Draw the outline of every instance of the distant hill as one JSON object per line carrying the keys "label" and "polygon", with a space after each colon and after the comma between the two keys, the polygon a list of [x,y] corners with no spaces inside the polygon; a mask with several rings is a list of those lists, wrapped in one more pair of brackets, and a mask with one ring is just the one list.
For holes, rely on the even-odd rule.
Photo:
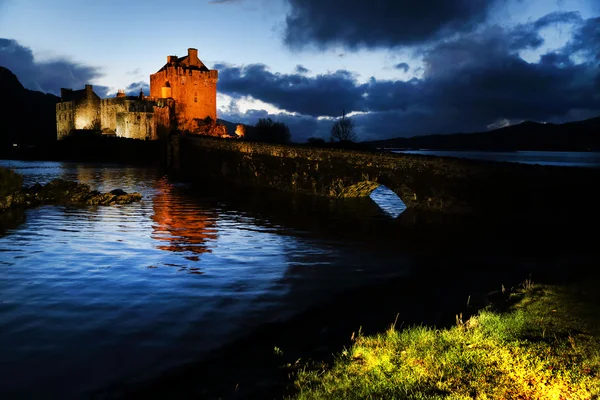
{"label": "distant hill", "polygon": [[441,150],[474,150],[497,151],[531,150],[548,151],[600,151],[600,117],[561,124],[539,123],[528,121],[519,124],[485,132],[418,136],[407,138],[398,138],[366,142],[372,147],[385,148],[428,149]]}
{"label": "distant hill", "polygon": [[6,68],[0,66],[0,90],[4,98],[3,105],[0,109],[0,145],[3,149],[15,143],[23,145],[37,145],[56,141],[56,104],[60,98],[56,96],[36,91],[25,89],[14,74]]}

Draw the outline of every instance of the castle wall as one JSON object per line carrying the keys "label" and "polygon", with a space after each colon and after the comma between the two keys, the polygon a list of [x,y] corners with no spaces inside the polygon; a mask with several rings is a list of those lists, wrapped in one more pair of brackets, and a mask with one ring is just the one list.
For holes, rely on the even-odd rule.
{"label": "castle wall", "polygon": [[171,99],[158,99],[155,103],[153,108],[154,114],[154,121],[158,138],[166,138],[170,131],[174,129],[174,123],[175,119],[174,108],[175,102]]}
{"label": "castle wall", "polygon": [[117,116],[119,113],[134,112],[140,112],[144,113],[153,112],[153,102],[145,100],[127,98],[123,97],[119,97],[115,98],[101,99],[101,125],[103,130],[106,129],[116,133],[117,129]]}
{"label": "castle wall", "polygon": [[152,112],[121,112],[116,114],[116,130],[117,137],[148,140],[157,140],[156,128],[153,117],[154,116]]}
{"label": "castle wall", "polygon": [[92,87],[86,84],[85,97],[78,101],[74,101],[75,123],[75,129],[91,129],[100,128],[100,115],[101,99],[92,91]]}
{"label": "castle wall", "polygon": [[69,134],[71,130],[75,129],[75,115],[73,102],[60,102],[56,104],[56,112],[57,134],[57,139],[61,140]]}
{"label": "castle wall", "polygon": [[175,64],[167,66],[162,70],[150,76],[151,97],[159,98],[163,97],[163,88],[169,88],[171,93],[171,97],[176,101],[175,112],[180,129],[185,129],[196,125],[191,123],[193,119],[202,119],[209,117],[215,121],[217,117],[216,108],[216,88],[218,77],[218,71],[214,70],[209,70],[205,71],[189,68]]}
{"label": "castle wall", "polygon": [[106,99],[102,99],[101,104],[101,125],[103,130],[106,129],[112,132],[116,132],[117,126],[117,113],[127,112],[127,107],[126,103],[119,98],[110,98]]}

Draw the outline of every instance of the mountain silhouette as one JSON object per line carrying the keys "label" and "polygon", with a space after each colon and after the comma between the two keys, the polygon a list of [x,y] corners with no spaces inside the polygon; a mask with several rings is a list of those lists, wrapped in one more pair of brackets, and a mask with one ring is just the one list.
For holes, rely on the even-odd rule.
{"label": "mountain silhouette", "polygon": [[542,123],[527,121],[518,124],[484,132],[429,135],[364,142],[371,146],[381,148],[429,149],[434,150],[469,150],[502,151],[532,150],[545,151],[600,151],[600,116],[590,119],[560,124]]}
{"label": "mountain silhouette", "polygon": [[7,68],[0,66],[0,88],[6,101],[0,111],[0,146],[3,150],[15,144],[22,146],[39,145],[56,141],[56,104],[60,99],[55,95],[25,89],[16,76]]}

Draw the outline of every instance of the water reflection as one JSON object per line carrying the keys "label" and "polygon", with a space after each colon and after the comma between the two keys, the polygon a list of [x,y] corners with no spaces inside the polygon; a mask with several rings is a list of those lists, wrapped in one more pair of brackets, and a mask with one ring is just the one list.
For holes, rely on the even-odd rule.
{"label": "water reflection", "polygon": [[382,184],[371,193],[370,198],[378,205],[381,210],[392,218],[396,218],[405,211],[407,207],[400,197],[394,192]]}
{"label": "water reflection", "polygon": [[216,225],[218,214],[212,210],[201,208],[197,203],[174,196],[174,186],[164,178],[157,182],[157,194],[153,196],[152,201],[153,214],[151,219],[155,222],[152,226],[152,238],[160,243],[156,248],[166,251],[175,252],[190,252],[196,254],[185,257],[190,261],[199,261],[199,254],[211,252],[211,248],[218,237]]}

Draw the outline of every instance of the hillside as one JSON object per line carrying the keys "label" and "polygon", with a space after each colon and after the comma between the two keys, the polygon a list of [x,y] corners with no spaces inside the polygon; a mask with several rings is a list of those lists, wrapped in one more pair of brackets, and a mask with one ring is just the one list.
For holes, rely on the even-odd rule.
{"label": "hillside", "polygon": [[587,151],[591,150],[600,151],[600,117],[561,124],[545,124],[528,121],[515,125],[485,132],[418,136],[407,138],[398,138],[366,142],[370,145],[376,147],[449,150],[475,150],[498,151],[530,150],[551,151]]}
{"label": "hillside", "polygon": [[55,105],[60,99],[56,96],[36,91],[25,89],[14,74],[6,68],[0,66],[0,87],[5,99],[4,105],[0,110],[0,145],[3,149],[15,143],[23,145],[31,145],[47,143],[56,140],[56,128]]}

